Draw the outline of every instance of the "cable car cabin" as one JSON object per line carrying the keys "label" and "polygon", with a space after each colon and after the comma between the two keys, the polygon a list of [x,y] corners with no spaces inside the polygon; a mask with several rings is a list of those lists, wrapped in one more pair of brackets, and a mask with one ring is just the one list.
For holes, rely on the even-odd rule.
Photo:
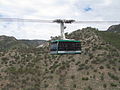
{"label": "cable car cabin", "polygon": [[80,54],[81,52],[81,42],[80,41],[72,40],[56,40],[51,42],[50,51],[51,54]]}

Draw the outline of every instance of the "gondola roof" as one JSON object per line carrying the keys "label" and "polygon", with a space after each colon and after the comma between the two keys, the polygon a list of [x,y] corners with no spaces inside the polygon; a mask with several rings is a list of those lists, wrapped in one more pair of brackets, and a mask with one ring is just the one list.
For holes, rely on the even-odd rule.
{"label": "gondola roof", "polygon": [[77,40],[54,40],[50,42],[53,42],[51,43],[58,42],[81,42]]}

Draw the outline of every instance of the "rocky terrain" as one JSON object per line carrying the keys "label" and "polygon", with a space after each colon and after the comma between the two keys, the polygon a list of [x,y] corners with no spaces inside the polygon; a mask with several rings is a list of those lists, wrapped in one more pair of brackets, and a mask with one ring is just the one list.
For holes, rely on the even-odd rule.
{"label": "rocky terrain", "polygon": [[[50,55],[49,52],[49,47],[48,43],[50,42],[44,42],[45,46],[43,47],[35,48],[37,47],[31,47],[29,46],[25,43],[17,42],[19,41],[14,38],[12,38],[13,43],[9,44],[11,45],[7,44],[8,46],[2,48],[0,52],[0,86],[1,90],[120,90],[120,38],[119,33],[109,32],[98,31],[97,29],[89,27],[85,28],[81,29],[83,30],[77,30],[71,33],[67,34],[66,35],[67,38],[71,39],[80,40],[82,43],[82,53],[73,55],[74,54],[60,55]],[[3,42],[5,39],[4,40],[0,38],[0,46],[4,46]],[[15,47],[13,48],[8,48],[10,45]]]}
{"label": "rocky terrain", "polygon": [[112,32],[119,32],[120,34],[120,24],[116,25],[113,25],[109,27],[107,31]]}

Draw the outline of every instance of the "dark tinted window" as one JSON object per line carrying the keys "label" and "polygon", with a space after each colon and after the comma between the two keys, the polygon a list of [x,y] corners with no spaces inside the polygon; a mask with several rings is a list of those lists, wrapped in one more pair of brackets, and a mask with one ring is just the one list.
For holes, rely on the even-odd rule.
{"label": "dark tinted window", "polygon": [[59,42],[59,46],[58,50],[61,51],[74,51],[81,50],[81,46],[80,42]]}
{"label": "dark tinted window", "polygon": [[53,51],[57,51],[58,45],[57,47],[57,42],[53,42],[55,43],[51,43],[50,50]]}

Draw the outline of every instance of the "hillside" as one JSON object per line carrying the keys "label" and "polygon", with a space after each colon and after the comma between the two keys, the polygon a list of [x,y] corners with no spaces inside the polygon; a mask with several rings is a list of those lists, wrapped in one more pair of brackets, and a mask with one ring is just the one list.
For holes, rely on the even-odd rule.
{"label": "hillside", "polygon": [[119,32],[120,34],[120,24],[116,25],[113,25],[109,27],[107,31],[110,32]]}
{"label": "hillside", "polygon": [[26,40],[22,39],[24,40],[19,40],[20,42],[26,44],[31,47],[36,47],[46,42],[45,40]]}
{"label": "hillside", "polygon": [[[120,51],[116,46],[111,43],[110,43],[109,39],[106,39],[106,33],[108,32],[101,32],[93,28],[87,27],[89,28],[84,28],[81,30],[77,30],[67,35],[66,37],[72,39],[81,40],[82,44],[82,54],[70,55],[50,55],[49,52],[49,46],[37,48],[19,48],[11,49],[6,52],[2,51],[3,52],[0,52],[0,86],[1,90],[120,90]],[[116,44],[118,42],[120,41],[116,40]],[[117,39],[118,38],[119,37],[113,37]]]}
{"label": "hillside", "polygon": [[118,33],[111,32],[105,31],[98,31],[98,33],[102,38],[103,39],[108,43],[112,45],[118,49],[120,50],[120,34]]}
{"label": "hillside", "polygon": [[0,51],[7,51],[14,48],[20,48],[18,47],[25,48],[23,47],[27,48],[29,46],[23,43],[20,43],[16,38],[12,37],[4,36],[0,36]]}
{"label": "hillside", "polygon": [[14,37],[6,36],[2,35],[4,36],[0,36],[0,51],[7,51],[11,49],[18,48],[29,48],[33,47],[34,48],[46,42],[45,40],[18,40]]}

